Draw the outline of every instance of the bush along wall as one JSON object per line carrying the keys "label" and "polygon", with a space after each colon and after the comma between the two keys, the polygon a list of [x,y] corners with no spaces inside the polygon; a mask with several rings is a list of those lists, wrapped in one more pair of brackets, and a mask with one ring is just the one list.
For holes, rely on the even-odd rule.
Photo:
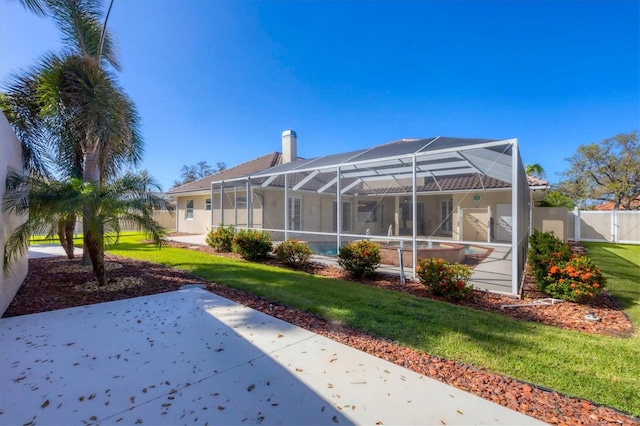
{"label": "bush along wall", "polygon": [[340,248],[338,256],[339,258],[338,262],[340,266],[352,274],[356,278],[361,278],[372,274],[375,269],[379,267],[381,258],[380,251],[380,245],[367,240],[352,241]]}
{"label": "bush along wall", "polygon": [[528,255],[528,264],[531,272],[535,279],[538,289],[555,298],[583,303],[590,301],[600,293],[605,287],[605,279],[601,271],[592,260],[585,256],[572,254],[569,244],[563,242],[554,236],[552,232],[544,232],[534,231],[529,240],[530,244]]}
{"label": "bush along wall", "polygon": [[421,282],[435,295],[443,297],[447,299],[458,299],[463,297],[471,291],[472,287],[468,283],[472,273],[471,269],[467,266],[456,263],[452,264],[442,259],[431,258],[421,259],[417,259],[416,272]]}
{"label": "bush along wall", "polygon": [[242,257],[247,260],[259,260],[265,258],[271,252],[272,246],[270,233],[253,229],[240,229],[237,233],[233,241],[233,251]]}

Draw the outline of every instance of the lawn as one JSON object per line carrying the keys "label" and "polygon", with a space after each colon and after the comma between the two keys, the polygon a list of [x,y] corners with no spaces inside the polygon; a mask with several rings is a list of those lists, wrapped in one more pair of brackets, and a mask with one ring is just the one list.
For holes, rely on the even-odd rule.
{"label": "lawn", "polygon": [[[119,243],[109,249],[110,253],[158,263],[189,271],[202,278],[255,294],[271,301],[316,314],[373,335],[434,355],[482,367],[570,395],[588,399],[626,411],[636,416],[640,415],[640,340],[638,335],[628,339],[592,335],[516,320],[498,315],[350,282],[325,278],[260,264],[234,260],[178,248],[164,248],[158,251],[153,245],[137,243],[139,236],[124,236]],[[620,291],[615,283],[611,288],[626,297],[625,305],[634,316],[640,299],[638,292],[626,290],[630,283],[620,282]],[[626,261],[640,268],[640,263],[631,256]],[[598,263],[609,274],[609,263]]]}
{"label": "lawn", "polygon": [[636,327],[636,335],[638,335],[637,327],[640,327],[640,245],[626,245],[602,243],[594,243],[590,242],[584,244],[588,251],[588,256],[596,261],[597,265],[604,271],[607,279],[608,290],[615,295],[617,300],[621,307],[628,315]]}

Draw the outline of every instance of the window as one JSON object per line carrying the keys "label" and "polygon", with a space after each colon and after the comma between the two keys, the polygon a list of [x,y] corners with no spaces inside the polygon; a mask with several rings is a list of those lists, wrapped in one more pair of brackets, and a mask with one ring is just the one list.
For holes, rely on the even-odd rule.
{"label": "window", "polygon": [[289,197],[288,202],[288,215],[289,225],[288,230],[297,231],[301,230],[302,213],[302,209],[301,205],[302,199],[299,197]]}
{"label": "window", "polygon": [[186,200],[186,219],[193,219],[194,215],[194,211],[193,209],[194,203],[193,199],[188,199],[190,200]]}
{"label": "window", "polygon": [[207,198],[206,200],[205,198],[205,210],[207,211],[211,211],[212,209],[212,202],[211,198]]}
{"label": "window", "polygon": [[[341,228],[341,232],[347,232],[351,231],[351,202],[343,202],[342,205],[341,220],[342,224]],[[337,233],[337,203],[335,200],[333,203],[333,231]]]}
{"label": "window", "polygon": [[375,201],[360,201],[357,203],[358,213],[358,222],[362,223],[377,222],[377,210]]}
{"label": "window", "polygon": [[247,205],[247,198],[245,197],[236,197],[236,207],[246,207]]}
{"label": "window", "polygon": [[453,203],[452,199],[441,202],[441,221],[442,225],[441,230],[444,233],[451,233],[453,229],[452,225],[453,225],[452,217],[453,207]]}

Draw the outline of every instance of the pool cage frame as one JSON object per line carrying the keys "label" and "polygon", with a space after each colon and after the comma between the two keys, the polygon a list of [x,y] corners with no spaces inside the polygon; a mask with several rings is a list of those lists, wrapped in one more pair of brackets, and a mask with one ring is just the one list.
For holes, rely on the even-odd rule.
{"label": "pool cage frame", "polygon": [[[453,242],[436,234],[443,226],[444,220],[430,233],[419,234],[419,200],[421,196],[423,216],[425,196],[437,194],[454,194],[458,200],[466,200],[471,193],[510,192],[511,215],[509,224],[511,237],[509,242],[497,242],[493,234],[491,205],[487,206],[489,222],[486,226],[487,239],[482,245],[508,247],[511,251],[511,288],[506,292],[516,296],[521,292],[530,226],[531,203],[529,189],[516,139],[498,140],[437,137],[429,139],[408,139],[367,149],[303,160],[293,161],[248,175],[211,183],[212,208],[211,227],[215,228],[222,224],[234,224],[236,228],[259,229],[270,232],[274,240],[321,238],[325,240],[333,238],[338,248],[347,241],[366,238],[381,241],[395,241],[405,243],[412,249],[412,270],[414,279],[418,247],[435,242]],[[371,214],[377,213],[378,206],[392,208],[395,225],[403,212],[398,207],[401,197],[410,208],[411,223],[404,231],[410,230],[410,235],[401,235],[398,231],[385,233],[384,224],[373,232],[368,228],[355,232],[351,229],[354,215],[345,205],[364,198],[378,200]],[[478,244],[478,240],[461,239],[461,201],[449,213],[456,216],[457,244]],[[310,206],[302,206],[302,195],[316,201]],[[309,217],[309,224],[305,225],[305,216]]]}

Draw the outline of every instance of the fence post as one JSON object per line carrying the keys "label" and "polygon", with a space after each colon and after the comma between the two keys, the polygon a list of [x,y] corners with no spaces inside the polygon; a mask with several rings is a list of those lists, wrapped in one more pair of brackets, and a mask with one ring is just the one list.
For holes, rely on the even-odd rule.
{"label": "fence post", "polygon": [[611,222],[612,232],[611,231],[612,242],[615,243],[617,242],[617,210],[613,209],[615,210],[612,210],[611,218]]}
{"label": "fence post", "polygon": [[580,229],[581,225],[580,212],[576,206],[574,209],[574,239],[577,243],[581,241],[581,235]]}

